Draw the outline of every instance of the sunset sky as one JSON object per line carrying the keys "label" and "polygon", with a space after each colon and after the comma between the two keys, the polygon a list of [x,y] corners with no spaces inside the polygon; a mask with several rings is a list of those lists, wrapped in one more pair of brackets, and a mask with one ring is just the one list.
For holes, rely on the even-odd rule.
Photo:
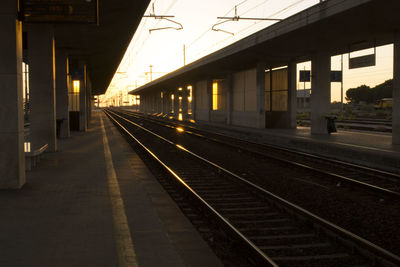
{"label": "sunset sky", "polygon": [[[206,0],[201,1],[189,0],[157,0],[151,2],[145,14],[153,13],[152,8],[154,3],[155,15],[175,15],[171,19],[183,25],[183,30],[168,29],[164,30],[154,30],[150,34],[149,30],[165,27],[179,27],[179,25],[163,20],[157,20],[153,18],[143,18],[108,90],[104,99],[112,97],[117,94],[129,91],[150,81],[150,65],[152,65],[152,80],[183,66],[184,61],[183,48],[185,44],[186,64],[194,61],[277,22],[270,21],[239,21],[225,23],[216,27],[226,31],[234,33],[234,35],[210,30],[219,21],[216,17],[225,16],[234,17],[234,8],[237,4],[238,15],[242,17],[263,17],[283,19],[318,3],[319,0],[223,0],[214,1]],[[373,86],[392,78],[393,58],[393,49],[390,45],[377,48],[377,66],[352,70],[348,70],[348,54],[344,55],[344,90],[364,84]],[[332,83],[332,101],[340,101],[340,83]],[[332,70],[340,70],[340,56],[332,57]],[[298,63],[298,69],[310,69],[310,63]],[[303,89],[303,83],[298,83],[298,89]],[[307,83],[306,88],[311,87]]]}

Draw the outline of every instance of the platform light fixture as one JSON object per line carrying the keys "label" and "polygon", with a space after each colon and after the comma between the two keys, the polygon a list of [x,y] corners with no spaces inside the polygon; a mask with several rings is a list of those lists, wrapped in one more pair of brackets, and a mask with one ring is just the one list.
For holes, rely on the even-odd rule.
{"label": "platform light fixture", "polygon": [[79,93],[80,91],[80,80],[73,80],[73,92],[75,93]]}

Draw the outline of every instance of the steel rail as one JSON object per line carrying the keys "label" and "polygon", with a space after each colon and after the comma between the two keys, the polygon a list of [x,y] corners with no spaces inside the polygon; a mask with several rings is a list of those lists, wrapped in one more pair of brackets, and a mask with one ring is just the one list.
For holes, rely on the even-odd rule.
{"label": "steel rail", "polygon": [[[269,264],[269,266],[278,267],[279,265],[277,264],[258,248],[254,243],[249,240],[237,229],[227,220],[211,206],[199,195],[181,178],[169,167],[162,161],[149,149],[142,143],[133,135],[122,125],[105,111],[109,118],[113,120],[122,129],[138,144],[150,155],[164,168],[176,179],[188,190],[192,193],[192,195],[196,198],[208,209],[223,223],[233,232],[244,242],[256,252],[259,257],[265,260],[265,262]],[[171,144],[175,144],[174,143],[154,133],[153,134],[157,137]],[[152,132],[134,123],[132,123],[136,126],[152,134]],[[114,115],[118,116],[126,120],[126,119],[114,113]],[[182,149],[179,145],[175,146]]]}
{"label": "steel rail", "polygon": [[[311,171],[330,176],[345,183],[352,184],[362,187],[373,192],[379,193],[391,198],[400,198],[400,193],[389,189],[384,188],[348,177],[331,172],[323,170],[310,166],[300,163],[284,159],[274,156],[255,151],[245,148],[248,151],[255,154],[270,158],[292,165],[307,169]],[[373,172],[379,175],[386,175],[400,180],[400,175],[398,175],[370,168],[353,164],[335,160],[323,158],[310,154],[302,152],[295,151],[288,149],[269,145],[261,144],[256,145],[261,145],[264,147],[272,147],[276,149],[290,153],[293,153],[307,157],[319,160],[324,160],[347,166],[358,169],[362,171],[368,171]],[[235,146],[231,143],[227,144],[227,143],[214,138],[212,138],[194,133],[193,132],[185,131],[186,133],[191,134],[211,140],[215,142],[222,143],[226,145]],[[223,137],[228,137],[243,142],[255,145],[256,143],[224,135],[217,133],[210,133]],[[160,123],[160,121],[155,119],[150,119],[156,122],[165,127],[175,128],[164,124]],[[197,128],[190,126],[183,126],[202,132],[209,132],[202,130],[198,130]],[[137,116],[136,114],[133,116]]]}
{"label": "steel rail", "polygon": [[[379,175],[391,176],[392,178],[400,180],[400,174],[385,171],[351,163],[333,159],[328,158],[319,156],[305,152],[303,152],[287,148],[279,147],[274,145],[268,144],[258,143],[246,140],[241,139],[236,137],[215,132],[210,132],[206,130],[197,128],[193,126],[184,124],[184,127],[192,129],[201,132],[212,134],[223,137],[228,137],[232,139],[235,139],[242,142],[246,142],[250,144],[263,146],[267,148],[271,147],[275,149],[312,158],[321,159],[339,164],[344,165],[366,171],[374,172]],[[142,116],[136,113],[129,111],[125,111],[125,113],[134,116],[160,122],[163,122],[163,120],[152,118],[146,116]],[[168,121],[172,124],[179,125],[179,123]]]}
{"label": "steel rail", "polygon": [[[371,242],[344,229],[320,217],[305,209],[282,198],[270,192],[232,172],[206,159],[167,139],[162,137],[162,139],[195,157],[225,173],[250,186],[259,192],[267,196],[281,204],[282,206],[286,207],[288,211],[295,211],[295,213],[300,214],[322,227],[333,233],[345,241],[344,243],[350,242],[354,247],[362,249],[365,256],[372,252],[376,256],[381,258],[392,264],[400,265],[400,257],[376,245]],[[114,115],[141,129],[158,137],[159,135],[130,120],[111,111]]]}

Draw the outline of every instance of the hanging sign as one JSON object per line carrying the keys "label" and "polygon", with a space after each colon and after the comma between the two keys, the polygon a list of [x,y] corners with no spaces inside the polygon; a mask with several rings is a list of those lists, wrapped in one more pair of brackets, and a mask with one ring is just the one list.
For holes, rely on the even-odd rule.
{"label": "hanging sign", "polygon": [[71,23],[94,24],[98,24],[98,0],[21,0],[21,13],[23,21],[29,23]]}
{"label": "hanging sign", "polygon": [[364,56],[351,57],[351,52],[347,55],[349,55],[349,69],[352,69],[366,67],[375,66],[376,64],[376,46],[373,47],[374,51],[372,54],[362,55]]}
{"label": "hanging sign", "polygon": [[303,82],[310,82],[311,80],[311,71],[307,70],[300,70],[300,80],[298,81]]}
{"label": "hanging sign", "polygon": [[331,71],[331,82],[342,82],[342,71]]}
{"label": "hanging sign", "polygon": [[374,53],[370,55],[361,56],[357,57],[349,58],[349,69],[352,69],[366,67],[375,66],[376,62],[376,58]]}

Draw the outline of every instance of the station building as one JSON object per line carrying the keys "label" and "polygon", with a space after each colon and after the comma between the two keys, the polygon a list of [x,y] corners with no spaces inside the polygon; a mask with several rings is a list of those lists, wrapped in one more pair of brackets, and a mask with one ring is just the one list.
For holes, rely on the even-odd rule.
{"label": "station building", "polygon": [[[400,5],[395,1],[383,2],[375,1],[347,1],[333,0],[320,3],[243,39],[130,92],[141,97],[140,111],[147,114],[163,114],[179,119],[256,128],[296,128],[297,92],[297,76],[296,63],[311,61],[311,93],[309,102],[311,113],[311,134],[327,135],[327,118],[330,113],[331,75],[331,57],[337,55],[388,44],[394,44],[393,128],[392,141],[394,145],[400,144],[400,64],[400,41],[399,22],[394,10]],[[375,65],[376,54],[351,59],[352,68]]]}

